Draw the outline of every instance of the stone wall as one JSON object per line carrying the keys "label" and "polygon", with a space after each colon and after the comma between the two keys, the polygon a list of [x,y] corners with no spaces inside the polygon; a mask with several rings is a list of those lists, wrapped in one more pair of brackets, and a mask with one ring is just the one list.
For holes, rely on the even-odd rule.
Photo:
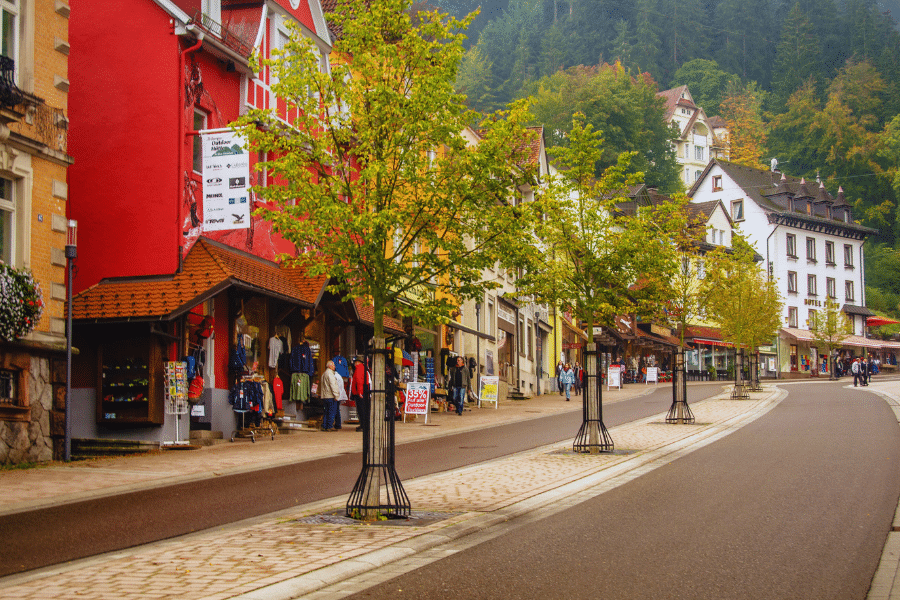
{"label": "stone wall", "polygon": [[65,427],[65,363],[42,352],[10,351],[0,350],[0,362],[8,367],[17,365],[23,373],[21,381],[28,390],[21,390],[28,406],[19,416],[0,415],[0,464],[4,465],[35,462],[44,462],[59,458],[64,443]]}

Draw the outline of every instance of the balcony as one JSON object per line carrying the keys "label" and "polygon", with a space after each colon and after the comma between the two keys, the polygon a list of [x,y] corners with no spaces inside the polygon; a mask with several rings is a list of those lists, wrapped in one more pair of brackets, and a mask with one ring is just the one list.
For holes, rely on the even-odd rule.
{"label": "balcony", "polygon": [[242,57],[249,58],[254,50],[252,43],[248,41],[238,33],[231,30],[225,26],[211,19],[209,16],[199,11],[192,16],[191,23],[195,25],[224,44],[228,48]]}

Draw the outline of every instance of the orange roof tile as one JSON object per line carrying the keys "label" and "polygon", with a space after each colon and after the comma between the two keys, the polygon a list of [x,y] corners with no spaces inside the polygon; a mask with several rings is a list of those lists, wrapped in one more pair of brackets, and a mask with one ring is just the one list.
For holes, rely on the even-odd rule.
{"label": "orange roof tile", "polygon": [[73,318],[84,320],[157,319],[172,319],[219,292],[232,286],[255,289],[265,294],[277,296],[310,307],[316,304],[327,281],[326,276],[310,277],[302,275],[298,269],[282,267],[277,264],[206,239],[202,237],[191,249],[185,259],[182,271],[173,275],[136,278],[120,278],[105,280],[79,293],[73,300]]}
{"label": "orange roof tile", "polygon": [[[374,327],[375,314],[373,306],[358,298],[353,301],[360,322]],[[385,315],[383,322],[385,331],[401,335],[405,334],[402,324],[392,317]]]}

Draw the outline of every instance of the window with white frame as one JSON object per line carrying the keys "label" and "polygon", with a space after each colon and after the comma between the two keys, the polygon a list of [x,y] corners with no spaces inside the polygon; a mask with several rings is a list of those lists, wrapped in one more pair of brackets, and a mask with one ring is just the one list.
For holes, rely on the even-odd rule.
{"label": "window with white frame", "polygon": [[836,299],[836,282],[835,278],[830,278],[826,278],[826,289],[827,297],[831,299]]}
{"label": "window with white frame", "polygon": [[808,296],[817,296],[817,283],[815,274],[807,274],[807,280]]}
{"label": "window with white frame", "polygon": [[797,289],[797,273],[794,271],[788,271],[787,283],[788,285],[788,293],[796,294],[798,290]]}
{"label": "window with white frame", "polygon": [[853,246],[849,244],[844,244],[844,261],[845,267],[849,268],[853,268],[854,264],[853,259]]}
{"label": "window with white frame", "polygon": [[786,253],[789,258],[797,258],[796,240],[796,236],[793,234],[786,234]]}
{"label": "window with white frame", "polygon": [[698,160],[705,160],[705,147],[703,146],[695,146],[695,159]]}
{"label": "window with white frame", "polygon": [[795,307],[788,307],[788,323],[789,327],[796,328],[798,325],[798,309]]}
{"label": "window with white frame", "polygon": [[700,170],[696,170],[694,174],[694,180],[695,182],[699,180],[702,174],[702,171]]}
{"label": "window with white frame", "polygon": [[221,23],[221,0],[202,0],[201,5],[201,12],[217,23]]}
{"label": "window with white frame", "polygon": [[14,198],[14,186],[13,181],[5,178],[0,178],[0,260],[11,265],[15,265],[15,255],[16,233],[17,229],[16,225],[17,213]]}
{"label": "window with white frame", "polygon": [[826,265],[834,265],[835,261],[834,242],[827,241],[825,242],[826,260]]}
{"label": "window with white frame", "polygon": [[[193,135],[193,142],[192,170],[196,173],[202,173],[203,168],[202,159],[202,139],[200,135]],[[195,107],[193,121],[193,131],[201,131],[207,129],[207,116],[205,112]]]}
{"label": "window with white frame", "polygon": [[19,0],[0,0],[0,12],[2,12],[2,18],[0,18],[0,54],[18,61],[18,57],[20,21],[20,4]]}
{"label": "window with white frame", "polygon": [[849,280],[845,282],[845,301],[850,302],[854,301],[854,282]]}
{"label": "window with white frame", "polygon": [[732,219],[735,221],[744,221],[744,205],[743,200],[736,200],[731,202],[732,214]]}
{"label": "window with white frame", "polygon": [[712,177],[712,191],[714,192],[722,190],[722,175],[717,175]]}

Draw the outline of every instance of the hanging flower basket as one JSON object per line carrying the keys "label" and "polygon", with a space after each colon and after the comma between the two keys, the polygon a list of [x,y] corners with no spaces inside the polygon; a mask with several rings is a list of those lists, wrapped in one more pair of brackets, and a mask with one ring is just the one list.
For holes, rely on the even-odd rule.
{"label": "hanging flower basket", "polygon": [[30,271],[19,271],[0,261],[0,339],[10,341],[26,336],[36,327],[43,313],[44,303],[40,286],[35,280]]}

